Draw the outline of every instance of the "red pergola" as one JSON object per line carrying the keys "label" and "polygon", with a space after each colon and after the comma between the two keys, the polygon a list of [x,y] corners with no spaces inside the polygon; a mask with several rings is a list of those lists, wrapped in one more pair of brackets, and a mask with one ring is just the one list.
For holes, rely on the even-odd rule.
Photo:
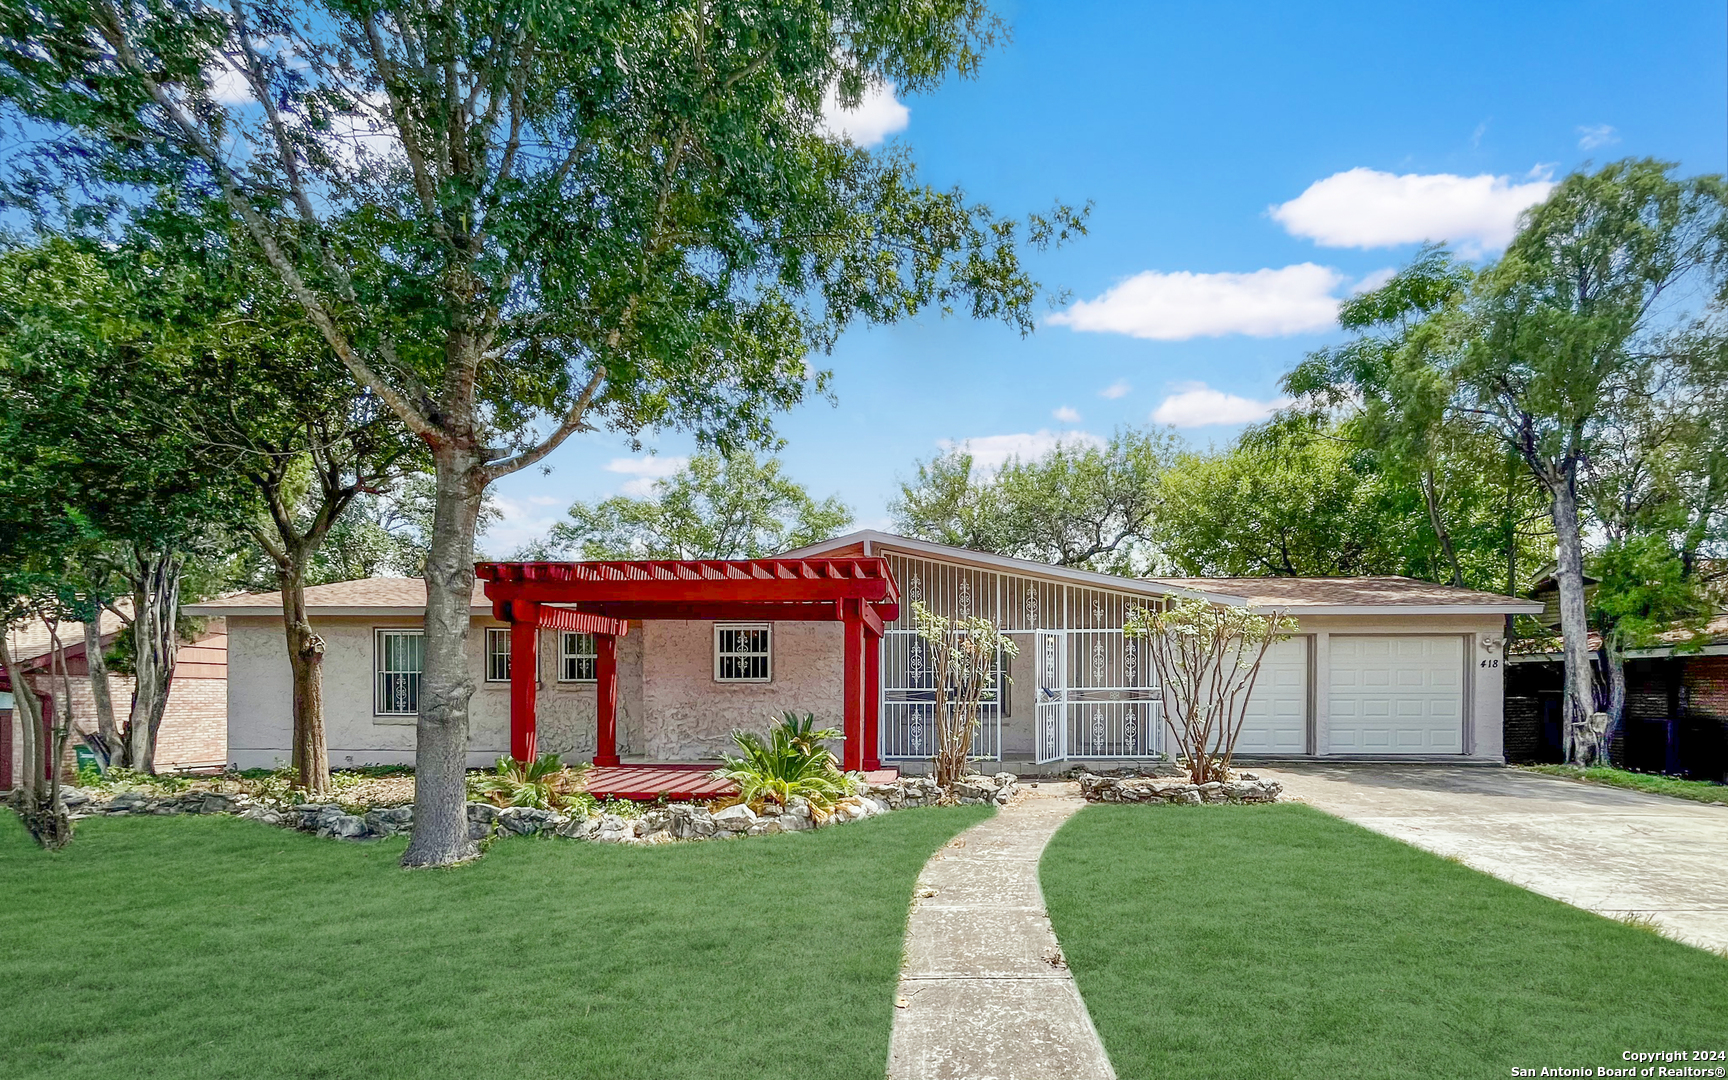
{"label": "red pergola", "polygon": [[[751,560],[540,562],[480,563],[475,568],[498,618],[514,626],[542,627],[594,634],[596,649],[597,711],[597,766],[619,766],[616,744],[616,644],[632,620],[838,621],[844,623],[843,762],[846,769],[878,769],[879,642],[885,625],[899,615],[899,592],[885,559],[873,557]],[[511,634],[511,750],[517,761],[536,757],[537,632]]]}

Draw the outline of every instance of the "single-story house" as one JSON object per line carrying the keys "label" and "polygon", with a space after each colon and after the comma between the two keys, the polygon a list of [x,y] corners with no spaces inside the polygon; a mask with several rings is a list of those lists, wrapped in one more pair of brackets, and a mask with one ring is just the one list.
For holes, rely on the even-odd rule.
{"label": "single-story house", "polygon": [[[196,640],[181,644],[156,745],[155,763],[160,772],[221,768],[227,761],[226,627],[218,618],[206,624]],[[58,628],[65,652],[72,700],[65,702],[58,674],[51,672],[51,641],[47,626],[40,620],[26,620],[8,629],[8,646],[44,705],[44,723],[49,726],[70,706],[73,729],[63,766],[73,769],[75,748],[98,729],[86,655],[83,624],[67,622]],[[22,720],[15,707],[9,675],[0,668],[0,790],[11,790],[21,779]],[[118,720],[124,722],[135,686],[131,677],[109,672],[110,697]],[[103,647],[111,645],[124,624],[118,615],[104,610],[99,623]],[[118,604],[122,611],[130,610],[128,600]]]}
{"label": "single-story house", "polygon": [[[1399,578],[1136,579],[1042,564],[866,530],[752,563],[482,564],[472,603],[470,765],[479,767],[513,751],[559,752],[568,760],[704,761],[729,750],[734,729],[762,729],[783,710],[806,712],[848,733],[847,763],[915,768],[930,755],[932,693],[927,648],[914,631],[915,602],[947,615],[989,617],[1016,643],[973,745],[977,757],[1011,769],[1056,771],[1076,763],[1125,764],[1152,759],[1166,748],[1152,672],[1123,626],[1132,610],[1181,595],[1290,614],[1296,635],[1273,648],[1252,699],[1239,756],[1502,762],[1502,646],[1505,615],[1540,610],[1529,600]],[[309,615],[326,644],[323,680],[331,766],[413,761],[424,594],[421,580],[379,578],[308,588]],[[291,685],[276,594],[246,594],[187,606],[189,614],[224,617],[228,626],[228,757],[239,767],[269,767],[290,760]]]}

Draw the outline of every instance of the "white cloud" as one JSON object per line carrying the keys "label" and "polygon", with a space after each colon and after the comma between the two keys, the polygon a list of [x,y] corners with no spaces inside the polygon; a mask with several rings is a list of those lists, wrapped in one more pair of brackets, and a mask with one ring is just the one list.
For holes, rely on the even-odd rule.
{"label": "white cloud", "polygon": [[975,467],[987,472],[994,472],[1012,458],[1028,460],[1042,456],[1060,445],[1102,447],[1106,445],[1104,440],[1088,432],[1076,430],[1055,432],[1042,428],[1038,432],[981,436],[956,441],[946,439],[938,440],[937,445],[944,453],[960,450],[973,456]]}
{"label": "white cloud", "polygon": [[1620,139],[1613,125],[1600,124],[1598,125],[1583,125],[1576,128],[1580,136],[1578,143],[1579,148],[1587,151],[1618,143]]}
{"label": "white cloud", "polygon": [[842,109],[836,88],[830,87],[824,97],[820,128],[826,134],[835,139],[848,139],[863,147],[873,147],[889,136],[906,128],[909,122],[909,109],[895,98],[895,86],[890,80],[866,88],[857,108]]}
{"label": "white cloud", "polygon": [[609,461],[605,467],[607,471],[634,477],[620,486],[620,493],[633,498],[644,498],[652,495],[655,482],[675,474],[687,466],[690,459],[686,456],[647,455],[635,458],[615,458]]}
{"label": "white cloud", "polygon": [[1273,337],[1327,329],[1334,324],[1338,302],[1335,292],[1347,279],[1336,270],[1308,262],[1278,269],[1267,268],[1247,273],[1142,272],[1120,283],[1096,299],[1079,302],[1049,318],[1052,323],[1068,326],[1077,331],[1119,333],[1151,340],[1176,341],[1233,334]]}
{"label": "white cloud", "polygon": [[1357,167],[1317,181],[1296,198],[1270,209],[1271,216],[1293,234],[1329,247],[1374,248],[1429,241],[1449,241],[1468,257],[1504,247],[1514,235],[1520,212],[1546,198],[1555,184],[1544,176],[1534,175],[1523,182],[1488,174],[1467,177],[1448,174],[1395,174]]}
{"label": "white cloud", "polygon": [[1287,398],[1259,401],[1213,389],[1200,381],[1179,384],[1174,393],[1164,399],[1152,414],[1153,422],[1184,428],[1251,423],[1265,418],[1278,409],[1289,405],[1292,401]]}
{"label": "white cloud", "polygon": [[1052,418],[1065,423],[1077,423],[1081,421],[1081,416],[1079,412],[1071,407],[1065,405],[1053,410]]}
{"label": "white cloud", "polygon": [[206,70],[205,75],[208,86],[208,91],[212,99],[221,104],[249,104],[254,100],[249,79],[234,66],[224,63]]}
{"label": "white cloud", "polygon": [[489,527],[481,538],[485,549],[492,553],[515,551],[526,545],[544,538],[553,526],[563,517],[562,513],[544,513],[545,506],[560,504],[560,500],[548,497],[532,497],[520,500],[496,494],[493,501],[501,517]]}
{"label": "white cloud", "polygon": [[[1098,393],[1100,397],[1112,400],[1119,399],[1131,392],[1132,386],[1125,380],[1118,380]],[[1053,316],[1051,321],[1061,324],[1061,315],[1066,313],[1058,313],[1057,317]],[[1075,329],[1085,329],[1076,325]]]}

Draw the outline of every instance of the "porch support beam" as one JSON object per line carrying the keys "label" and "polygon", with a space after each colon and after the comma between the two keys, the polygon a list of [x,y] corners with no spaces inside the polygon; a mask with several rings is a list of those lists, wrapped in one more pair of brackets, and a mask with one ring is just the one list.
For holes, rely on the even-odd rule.
{"label": "porch support beam", "polygon": [[864,730],[865,624],[861,611],[862,604],[856,600],[843,601],[844,662],[843,667],[843,731],[844,737],[843,766],[847,771],[860,770],[864,767],[865,743]]}
{"label": "porch support beam", "polygon": [[620,765],[617,749],[616,717],[617,705],[617,684],[616,635],[596,634],[594,638],[596,654],[596,721],[597,729],[596,752],[593,764],[598,767]]}
{"label": "porch support beam", "polygon": [[537,758],[537,731],[536,710],[538,686],[538,645],[537,604],[518,600],[510,602],[510,716],[512,757],[519,762],[528,763]]}
{"label": "porch support beam", "polygon": [[880,744],[879,725],[881,706],[881,657],[883,637],[879,630],[873,633],[867,632],[864,641],[863,768],[866,772],[880,769]]}

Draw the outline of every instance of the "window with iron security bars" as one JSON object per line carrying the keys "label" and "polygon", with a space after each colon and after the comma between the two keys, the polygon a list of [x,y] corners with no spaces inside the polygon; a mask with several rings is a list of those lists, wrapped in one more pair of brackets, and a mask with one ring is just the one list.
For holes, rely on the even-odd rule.
{"label": "window with iron security bars", "polygon": [[510,678],[511,648],[511,628],[488,628],[486,632],[486,660],[485,681],[494,683],[501,682],[508,682]]}
{"label": "window with iron security bars", "polygon": [[720,682],[769,682],[772,677],[772,624],[716,624],[714,631],[714,679]]}
{"label": "window with iron security bars", "polygon": [[416,713],[424,663],[424,640],[422,630],[377,630],[375,637],[375,715],[412,715]]}
{"label": "window with iron security bars", "polygon": [[596,671],[597,653],[593,634],[565,631],[560,634],[560,666],[559,682],[594,682],[597,677]]}

